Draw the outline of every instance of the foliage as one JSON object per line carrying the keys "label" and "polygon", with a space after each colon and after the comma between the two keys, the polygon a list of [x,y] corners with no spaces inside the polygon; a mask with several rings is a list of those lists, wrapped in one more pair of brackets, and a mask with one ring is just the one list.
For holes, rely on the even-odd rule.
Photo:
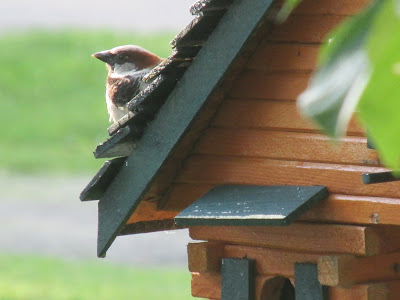
{"label": "foliage", "polygon": [[169,42],[175,34],[167,33],[139,35],[132,33],[115,34],[111,32],[81,31],[32,31],[24,33],[8,33],[0,36],[0,114],[3,124],[0,141],[0,169],[29,172],[43,171],[52,172],[92,172],[100,167],[102,162],[93,158],[92,152],[98,143],[104,141],[107,137],[106,128],[110,125],[104,99],[106,70],[103,64],[89,56],[93,53],[119,45],[131,43],[140,45],[164,57],[171,53]]}
{"label": "foliage", "polygon": [[302,0],[286,0],[278,13],[277,17],[276,17],[278,22],[280,23],[285,21],[290,14],[297,6],[301,1]]}
{"label": "foliage", "polygon": [[376,0],[371,5],[358,15],[350,19],[339,27],[328,37],[326,45],[322,51],[319,68],[313,75],[308,88],[299,98],[299,107],[304,114],[312,118],[329,134],[336,137],[344,134],[346,128],[351,116],[358,105],[358,112],[384,162],[394,169],[400,169],[400,140],[396,137],[400,136],[400,123],[396,112],[400,110],[400,50],[400,40],[397,38],[400,34],[399,0]]}
{"label": "foliage", "polygon": [[190,292],[190,272],[184,269],[170,268],[154,268],[134,267],[130,268],[108,264],[103,261],[91,262],[66,261],[59,259],[12,254],[0,254],[0,300],[9,300],[52,299],[63,300],[72,299],[76,300],[91,299],[103,300],[114,299],[172,299],[176,300],[191,299]]}

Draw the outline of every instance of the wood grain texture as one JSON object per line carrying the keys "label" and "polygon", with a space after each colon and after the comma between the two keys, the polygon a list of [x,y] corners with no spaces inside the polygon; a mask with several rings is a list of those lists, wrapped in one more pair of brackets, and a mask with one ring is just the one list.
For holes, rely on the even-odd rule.
{"label": "wood grain texture", "polygon": [[[221,299],[221,275],[218,273],[206,273],[192,272],[191,286],[192,292],[192,296],[201,298],[216,299]],[[265,276],[260,275],[255,277],[255,300],[265,300],[266,298],[262,295],[275,296],[277,297],[267,299],[272,300],[279,300],[281,294],[279,289],[283,287],[282,282],[279,277]]]}
{"label": "wood grain texture", "polygon": [[[222,105],[212,122],[212,126],[228,128],[249,128],[270,129],[286,131],[317,132],[319,131],[313,123],[301,117],[297,109],[295,102],[291,101],[284,101],[262,100],[250,99],[246,98],[236,99],[231,98],[226,100]],[[347,135],[365,136],[365,130],[354,117],[349,125]]]}
{"label": "wood grain texture", "polygon": [[346,0],[303,0],[299,5],[291,14],[297,15],[301,15],[303,14],[308,15],[312,14],[333,15],[353,15],[357,13],[371,2],[371,0],[354,0],[350,1]]}
{"label": "wood grain texture", "polygon": [[295,100],[301,92],[303,92],[307,87],[311,72],[290,72],[292,71],[282,72],[267,73],[260,71],[244,71],[236,81],[230,93],[230,97],[241,97],[263,99]]}
{"label": "wood grain texture", "polygon": [[[398,300],[398,295],[400,295],[400,281],[392,281],[388,282],[364,285],[356,285],[350,288],[330,287],[328,290],[330,300]],[[196,297],[214,299],[221,299],[220,296],[220,275],[216,274],[200,273],[192,273],[192,278],[191,282],[192,290],[192,295]],[[257,296],[262,294],[261,293],[263,287],[268,281],[273,280],[278,277],[260,276],[256,276],[256,300],[266,300]],[[278,300],[276,299],[272,298],[271,300]]]}
{"label": "wood grain texture", "polygon": [[198,142],[194,151],[202,154],[225,155],[233,155],[251,157],[260,157],[302,161],[365,165],[378,165],[378,157],[376,151],[367,148],[367,142],[366,138],[360,137],[346,137],[335,143],[325,135],[264,130],[258,129],[233,129],[211,128],[202,135]]}
{"label": "wood grain texture", "polygon": [[291,15],[285,22],[274,27],[270,35],[266,36],[266,40],[273,41],[312,43],[322,43],[329,32],[342,22],[345,18],[344,16],[326,15]]}
{"label": "wood grain texture", "polygon": [[180,212],[206,193],[215,185],[205,184],[184,184],[174,183],[165,198],[162,207],[163,210]]}
{"label": "wood grain texture", "polygon": [[263,44],[258,47],[245,68],[249,70],[272,71],[292,70],[293,71],[299,70],[306,71],[311,71],[315,69],[319,49],[319,45],[315,45],[295,43],[272,43],[268,44]]}
{"label": "wood grain texture", "polygon": [[224,257],[235,258],[247,257],[256,261],[256,269],[258,274],[265,275],[281,275],[287,277],[294,277],[294,263],[299,262],[304,262],[317,263],[320,254],[299,252],[279,249],[257,247],[253,247],[238,245],[226,245],[224,248]]}
{"label": "wood grain texture", "polygon": [[203,226],[195,226],[189,228],[189,232],[192,239],[199,240],[220,241],[228,243],[259,247],[276,248],[289,250],[304,251],[312,253],[345,253],[359,255],[371,255],[392,252],[400,248],[400,240],[395,238],[400,232],[398,228],[386,230],[369,227],[326,224],[313,224],[297,223],[287,226],[281,227],[249,226],[245,227],[239,226],[221,226],[217,227]]}
{"label": "wood grain texture", "polygon": [[193,297],[205,298],[214,299],[221,299],[221,275],[218,273],[204,273],[192,272],[191,285],[191,292]]}
{"label": "wood grain texture", "polygon": [[342,194],[400,198],[400,182],[394,182],[384,183],[377,185],[364,185],[361,179],[362,173],[371,172],[380,172],[387,171],[387,168],[346,165],[330,164],[278,160],[254,158],[243,158],[226,156],[194,155],[186,161],[181,173],[177,178],[177,183],[215,184],[213,185],[226,184],[280,185],[319,185],[326,186],[331,193],[337,193]]}
{"label": "wood grain texture", "polygon": [[[299,218],[299,220],[315,222],[350,224],[371,224],[394,225],[400,225],[400,199],[396,198],[389,198],[345,195],[337,194],[331,194],[328,198],[322,201],[309,211]],[[169,195],[168,200],[162,210],[181,211],[207,192],[212,188],[212,185],[204,184],[183,184],[175,183]]]}
{"label": "wood grain texture", "polygon": [[158,220],[169,219],[173,219],[177,214],[177,212],[167,211],[162,211],[157,209],[157,204],[155,203],[150,202],[146,201],[142,201],[134,212],[129,219],[126,224],[131,224],[139,222]]}
{"label": "wood grain texture", "polygon": [[[400,281],[396,280],[398,281],[393,281],[385,283],[384,284],[385,288],[387,292],[386,293],[387,296],[386,300],[396,300],[399,298],[400,292]],[[378,299],[380,298],[376,298],[374,299]],[[373,299],[372,297],[371,299]]]}
{"label": "wood grain texture", "polygon": [[199,243],[189,243],[187,248],[188,256],[188,267],[190,272],[219,272],[221,268],[221,260],[223,256],[224,252],[224,244],[217,242],[201,242]]}
{"label": "wood grain texture", "polygon": [[399,294],[396,294],[396,297],[392,297],[391,295],[400,289],[394,287],[393,283],[376,283],[378,284],[358,285],[349,288],[333,287],[329,287],[329,299],[332,300],[395,300]]}
{"label": "wood grain texture", "polygon": [[169,230],[182,229],[175,224],[174,219],[162,219],[160,220],[154,220],[138,222],[134,223],[126,224],[124,226],[121,230],[118,235],[120,236],[122,235],[126,235],[144,233],[154,232],[159,231],[165,231]]}
{"label": "wood grain texture", "polygon": [[301,220],[320,222],[331,222],[357,224],[375,224],[400,225],[400,199],[356,196],[340,195],[331,194],[327,199],[323,200],[310,210],[303,215],[300,219]]}
{"label": "wood grain texture", "polygon": [[323,256],[318,259],[318,266],[319,280],[323,285],[332,286],[349,287],[353,285],[371,282],[382,282],[400,279],[400,253],[391,253],[361,258],[349,255],[331,256]]}

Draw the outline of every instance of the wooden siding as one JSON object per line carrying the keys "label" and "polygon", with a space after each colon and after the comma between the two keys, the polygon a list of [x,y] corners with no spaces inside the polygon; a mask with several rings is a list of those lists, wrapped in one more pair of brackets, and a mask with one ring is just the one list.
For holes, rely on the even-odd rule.
{"label": "wooden siding", "polygon": [[[309,120],[303,119],[298,111],[294,101],[282,101],[259,99],[237,98],[228,98],[221,106],[211,124],[212,127],[235,128],[251,128],[275,130],[285,131],[308,132],[318,133],[320,131]],[[365,136],[365,131],[361,125],[357,122],[356,118],[353,118],[348,127],[348,135],[361,136]]]}
{"label": "wooden siding", "polygon": [[[357,0],[353,1],[341,0],[305,0],[294,12],[285,24],[274,26],[271,33],[264,36],[245,68],[236,80],[228,96],[223,102],[209,123],[209,128],[203,132],[193,147],[191,153],[180,165],[180,170],[166,193],[151,196],[154,201],[162,199],[157,206],[146,206],[146,216],[170,217],[174,215],[161,212],[166,211],[177,212],[188,206],[215,185],[224,184],[294,185],[327,185],[331,196],[301,218],[302,220],[316,222],[330,222],[348,224],[379,224],[400,225],[400,220],[394,216],[400,212],[400,183],[395,182],[372,185],[363,185],[361,175],[366,172],[381,172],[387,170],[380,165],[376,151],[368,149],[366,145],[365,131],[354,116],[349,125],[346,137],[334,142],[320,132],[312,122],[301,117],[296,106],[296,98],[306,87],[311,73],[316,67],[318,52],[320,46],[329,31],[343,21],[346,16],[353,14],[366,4],[370,0]],[[132,223],[144,217],[134,216],[127,223]],[[157,209],[162,213],[152,213]],[[352,213],[356,208],[359,213]]]}
{"label": "wooden siding", "polygon": [[[185,161],[165,199],[164,209],[178,211],[190,204],[214,186],[219,184],[300,185],[326,185],[331,193],[330,197],[308,213],[301,219],[316,222],[331,222],[356,224],[400,224],[394,212],[400,210],[400,184],[396,182],[368,185],[363,184],[361,174],[368,172],[381,172],[387,170],[380,165],[376,151],[367,148],[366,144],[365,131],[354,116],[350,123],[346,137],[334,142],[320,132],[312,122],[301,117],[296,106],[296,98],[306,87],[312,71],[316,68],[317,57],[319,48],[329,31],[345,19],[347,15],[352,15],[367,4],[369,0],[346,1],[316,0],[305,0],[294,12],[287,22],[274,27],[271,34],[265,36],[249,61],[246,68],[236,80],[231,91],[211,121],[210,126],[202,135],[194,146],[192,153]],[[353,211],[360,209],[360,214],[344,214],[343,211]]]}

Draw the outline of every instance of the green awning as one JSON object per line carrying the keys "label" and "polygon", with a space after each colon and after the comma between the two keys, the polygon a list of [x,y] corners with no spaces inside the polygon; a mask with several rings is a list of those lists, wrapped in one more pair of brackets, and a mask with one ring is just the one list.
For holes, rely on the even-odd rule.
{"label": "green awning", "polygon": [[250,226],[265,225],[280,226],[290,224],[301,215],[310,209],[317,203],[328,196],[328,191],[326,187],[322,186],[271,186],[237,185],[226,185],[215,187],[176,216],[175,221],[178,226],[215,225]]}

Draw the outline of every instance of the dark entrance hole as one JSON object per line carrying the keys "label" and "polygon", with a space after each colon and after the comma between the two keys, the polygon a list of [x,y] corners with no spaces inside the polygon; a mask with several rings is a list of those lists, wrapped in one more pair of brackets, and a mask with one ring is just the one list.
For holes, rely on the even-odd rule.
{"label": "dark entrance hole", "polygon": [[295,300],[295,291],[294,287],[289,279],[282,276],[277,276],[273,278],[265,281],[262,288],[260,300]]}

